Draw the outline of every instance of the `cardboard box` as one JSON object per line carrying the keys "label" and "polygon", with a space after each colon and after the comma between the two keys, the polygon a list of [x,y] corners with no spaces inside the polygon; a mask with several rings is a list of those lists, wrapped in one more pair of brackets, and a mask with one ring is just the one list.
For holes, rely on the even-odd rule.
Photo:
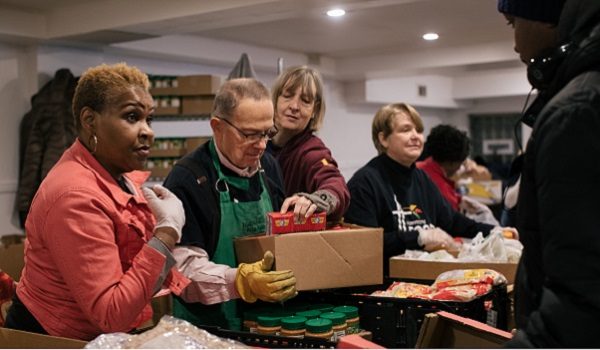
{"label": "cardboard box", "polygon": [[416,348],[478,348],[482,349],[491,348],[501,348],[505,342],[512,338],[511,333],[497,329],[477,321],[459,316],[445,311],[441,311],[435,314],[431,313],[426,315],[417,340]]}
{"label": "cardboard box", "polygon": [[11,235],[11,237],[3,236],[3,244],[0,244],[0,269],[5,272],[17,282],[20,278],[24,263],[24,243],[23,243],[25,236],[21,235]]}
{"label": "cardboard box", "polygon": [[180,114],[180,107],[156,107],[154,114],[156,116],[175,116]]}
{"label": "cardboard box", "polygon": [[275,255],[275,266],[277,270],[292,269],[296,278],[298,291],[379,284],[383,283],[383,230],[379,228],[368,228],[356,226],[347,226],[343,229],[314,232],[304,232],[270,236],[263,235],[242,237],[233,241],[235,247],[238,263],[244,263],[254,262],[262,259],[265,251],[270,250]]}
{"label": "cardboard box", "polygon": [[186,96],[209,95],[214,95],[221,84],[222,80],[220,76],[208,75],[193,75],[189,76],[179,76],[177,79],[177,86],[174,95]]}
{"label": "cardboard box", "polygon": [[40,349],[63,349],[67,348],[72,349],[80,349],[84,348],[87,342],[79,340],[45,335],[21,331],[4,328],[0,328],[0,348],[13,349],[21,348]]}
{"label": "cardboard box", "polygon": [[509,284],[513,284],[518,264],[508,263],[483,262],[479,263],[469,262],[459,262],[431,261],[401,258],[402,257],[392,257],[389,261],[389,274],[391,278],[422,280],[435,280],[439,274],[447,271],[459,269],[491,269],[501,273],[505,276]]}
{"label": "cardboard box", "polygon": [[206,142],[210,140],[211,137],[191,137],[186,139],[185,144],[186,154],[193,152],[194,150]]}
{"label": "cardboard box", "polygon": [[206,96],[186,96],[182,97],[182,109],[181,114],[186,115],[196,115],[209,114],[212,112],[214,97],[214,95],[208,95]]}
{"label": "cardboard box", "polygon": [[337,343],[336,348],[339,349],[385,349],[385,348],[377,344],[370,341],[358,334],[352,334],[341,337]]}

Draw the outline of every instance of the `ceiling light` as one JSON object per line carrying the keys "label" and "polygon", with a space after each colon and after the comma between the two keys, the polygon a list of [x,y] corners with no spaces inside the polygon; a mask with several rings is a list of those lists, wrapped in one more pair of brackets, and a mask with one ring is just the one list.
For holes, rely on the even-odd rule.
{"label": "ceiling light", "polygon": [[439,37],[440,36],[436,33],[427,33],[422,36],[422,38],[425,40],[430,41],[437,40]]}
{"label": "ceiling light", "polygon": [[332,9],[327,11],[327,15],[331,17],[340,17],[345,15],[345,10],[341,9]]}

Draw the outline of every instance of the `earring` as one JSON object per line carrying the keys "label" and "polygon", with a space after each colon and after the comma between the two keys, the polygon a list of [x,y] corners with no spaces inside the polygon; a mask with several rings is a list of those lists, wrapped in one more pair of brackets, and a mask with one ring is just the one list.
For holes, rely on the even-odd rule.
{"label": "earring", "polygon": [[[97,150],[98,140],[96,135],[94,134],[90,137],[89,141],[89,145],[91,154],[95,154]],[[93,143],[93,148],[92,146]]]}

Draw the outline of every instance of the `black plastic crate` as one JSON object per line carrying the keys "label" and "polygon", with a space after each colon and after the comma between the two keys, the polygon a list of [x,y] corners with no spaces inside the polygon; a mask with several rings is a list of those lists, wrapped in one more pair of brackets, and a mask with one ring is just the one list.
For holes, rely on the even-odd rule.
{"label": "black plastic crate", "polygon": [[508,306],[508,297],[505,285],[494,288],[490,293],[468,302],[440,301],[422,300],[424,299],[376,297],[367,295],[376,290],[384,290],[388,286],[374,286],[303,292],[299,294],[298,299],[314,303],[322,303],[354,305],[359,307],[360,328],[370,331],[373,337],[372,341],[388,348],[414,348],[425,315],[432,312],[445,311],[476,320],[504,330],[507,326]]}
{"label": "black plastic crate", "polygon": [[296,338],[279,336],[267,335],[255,333],[239,331],[228,330],[217,327],[203,326],[201,328],[215,335],[225,338],[235,340],[247,345],[264,348],[298,348],[321,349],[332,349],[336,347],[336,343],[315,338]]}

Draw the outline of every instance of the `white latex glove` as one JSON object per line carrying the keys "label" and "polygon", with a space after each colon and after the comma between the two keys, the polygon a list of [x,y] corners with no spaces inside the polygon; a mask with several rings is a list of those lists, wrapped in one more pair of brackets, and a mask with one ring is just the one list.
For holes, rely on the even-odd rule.
{"label": "white latex glove", "polygon": [[462,213],[469,218],[475,221],[492,225],[496,226],[500,225],[498,221],[491,210],[488,206],[474,199],[467,196],[462,196],[461,201],[459,205]]}
{"label": "white latex glove", "polygon": [[441,249],[452,250],[458,249],[458,244],[454,241],[453,237],[441,229],[437,228],[433,228],[429,229],[419,229],[418,244],[424,247],[424,250],[429,251],[433,251]]}
{"label": "white latex glove", "polygon": [[182,229],[185,223],[185,212],[181,201],[171,192],[166,188],[161,185],[154,185],[151,189],[147,187],[143,187],[142,190],[145,198],[157,221],[154,229],[161,227],[171,227],[177,232],[177,243],[179,243],[181,239]]}

